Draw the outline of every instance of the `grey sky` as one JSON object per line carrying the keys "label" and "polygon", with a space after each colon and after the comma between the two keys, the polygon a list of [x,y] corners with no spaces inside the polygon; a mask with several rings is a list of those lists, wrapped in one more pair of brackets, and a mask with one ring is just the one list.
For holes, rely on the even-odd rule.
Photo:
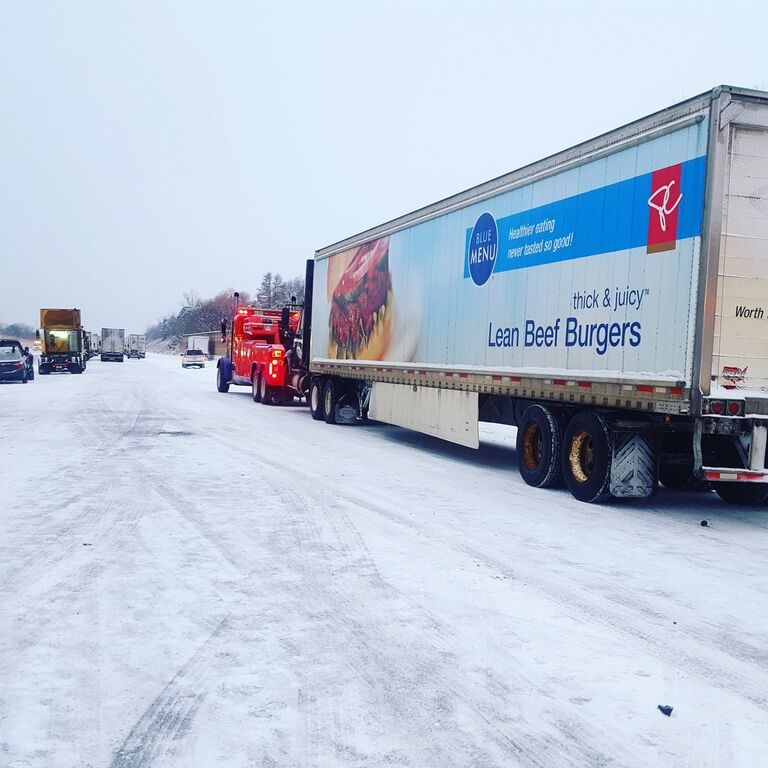
{"label": "grey sky", "polygon": [[333,2],[140,2],[45,2],[0,0],[0,267],[0,324],[18,321],[36,325],[40,306],[80,306],[87,328],[117,325],[136,332],[179,306],[185,289],[207,296],[226,288],[253,290],[266,269],[295,277],[315,249],[720,84],[768,88],[768,61],[764,40],[768,16],[765,3],[647,2]]}

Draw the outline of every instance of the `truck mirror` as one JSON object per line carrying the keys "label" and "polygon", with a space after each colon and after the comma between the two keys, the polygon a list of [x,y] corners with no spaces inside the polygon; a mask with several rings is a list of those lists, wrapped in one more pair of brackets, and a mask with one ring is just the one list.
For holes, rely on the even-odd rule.
{"label": "truck mirror", "polygon": [[40,340],[40,331],[39,329],[35,331],[35,336],[36,340]]}
{"label": "truck mirror", "polygon": [[281,321],[282,327],[286,330],[288,330],[289,326],[290,315],[290,311],[288,307],[283,307],[281,314]]}
{"label": "truck mirror", "polygon": [[226,335],[227,329],[227,321],[226,319],[222,319],[221,324],[221,332],[222,336]]}
{"label": "truck mirror", "polygon": [[291,302],[292,304],[296,304],[297,302],[297,297],[294,295],[292,295],[291,298]]}

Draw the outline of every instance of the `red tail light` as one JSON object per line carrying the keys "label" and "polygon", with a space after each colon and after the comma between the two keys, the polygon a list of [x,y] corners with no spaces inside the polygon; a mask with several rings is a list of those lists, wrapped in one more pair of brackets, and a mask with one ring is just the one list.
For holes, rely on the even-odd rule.
{"label": "red tail light", "polygon": [[717,415],[723,414],[725,410],[725,405],[723,401],[715,400],[710,401],[710,413]]}

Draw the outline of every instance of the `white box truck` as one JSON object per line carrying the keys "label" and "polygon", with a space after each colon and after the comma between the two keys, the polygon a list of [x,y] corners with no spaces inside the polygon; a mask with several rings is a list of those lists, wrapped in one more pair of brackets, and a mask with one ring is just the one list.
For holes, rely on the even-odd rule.
{"label": "white box truck", "polygon": [[146,335],[142,334],[130,334],[128,342],[128,358],[144,359],[146,355]]}
{"label": "white box truck", "polygon": [[206,358],[209,356],[209,336],[201,335],[189,335],[186,340],[187,344],[185,349],[190,350],[194,349],[202,351]]}
{"label": "white box truck", "polygon": [[575,498],[592,503],[611,497],[651,496],[660,481],[669,488],[690,488],[710,483],[724,500],[740,504],[764,504],[768,498],[765,439],[768,431],[768,93],[723,86],[316,252],[306,303],[302,358],[311,375],[309,398],[313,417],[330,422],[367,416],[477,448],[479,420],[517,425],[517,466],[527,484],[543,487],[565,484]]}
{"label": "white box truck", "polygon": [[102,328],[101,339],[101,352],[100,357],[101,361],[114,361],[123,362],[125,353],[125,331],[121,328]]}

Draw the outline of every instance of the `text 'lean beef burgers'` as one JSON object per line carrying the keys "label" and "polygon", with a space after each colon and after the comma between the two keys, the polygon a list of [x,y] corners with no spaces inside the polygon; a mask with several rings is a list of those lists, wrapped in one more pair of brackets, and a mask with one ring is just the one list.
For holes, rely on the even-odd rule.
{"label": "text 'lean beef burgers'", "polygon": [[389,237],[361,245],[339,280],[333,292],[330,316],[330,351],[332,356],[338,359],[383,359],[390,342],[392,323],[392,295],[389,268]]}

